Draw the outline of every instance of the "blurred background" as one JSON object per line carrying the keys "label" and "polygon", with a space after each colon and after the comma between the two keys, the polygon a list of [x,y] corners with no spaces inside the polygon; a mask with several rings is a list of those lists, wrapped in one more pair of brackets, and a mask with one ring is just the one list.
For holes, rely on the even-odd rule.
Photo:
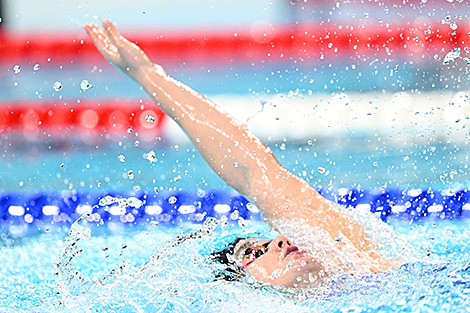
{"label": "blurred background", "polygon": [[[380,187],[390,185],[449,188],[467,186],[468,101],[469,32],[468,3],[456,0],[370,1],[283,0],[235,1],[147,1],[102,1],[2,0],[0,8],[0,142],[4,152],[0,173],[0,190],[25,189],[95,188],[132,189],[153,186],[157,177],[163,187],[224,187],[215,175],[200,176],[200,168],[205,166],[179,128],[162,114],[138,86],[107,63],[94,47],[81,27],[86,23],[100,23],[105,17],[114,20],[123,35],[141,46],[153,60],[164,66],[170,74],[216,102],[242,121],[269,145],[284,165],[316,185]],[[143,154],[157,148],[158,161],[150,172]],[[128,173],[131,167],[136,176],[130,180]],[[118,155],[126,155],[126,162],[119,162]],[[156,120],[151,122],[144,118],[149,115]],[[180,176],[193,179],[174,179]]]}

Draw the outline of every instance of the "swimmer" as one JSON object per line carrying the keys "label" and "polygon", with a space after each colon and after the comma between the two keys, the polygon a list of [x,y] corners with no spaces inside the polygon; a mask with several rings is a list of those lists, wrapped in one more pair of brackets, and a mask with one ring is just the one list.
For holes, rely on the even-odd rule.
{"label": "swimmer", "polygon": [[[280,164],[268,147],[243,124],[236,120],[222,109],[189,87],[169,76],[161,65],[153,63],[141,49],[121,35],[111,21],[103,20],[101,28],[92,23],[84,27],[98,49],[108,61],[143,87],[155,103],[182,128],[206,162],[227,184],[242,194],[259,208],[266,222],[272,226],[278,221],[289,223],[293,217],[303,220],[307,225],[322,229],[330,239],[332,251],[346,247],[362,261],[361,269],[350,269],[346,272],[352,275],[372,273],[388,270],[393,266],[390,261],[381,256],[361,225],[339,207],[323,197],[305,181],[289,171]],[[330,263],[337,259],[335,255],[321,258],[297,247],[289,238],[282,234],[271,240],[262,240],[258,238],[248,238],[239,240],[220,253],[218,257],[236,266],[240,271],[249,275],[262,282],[287,287],[314,287],[332,272]]]}

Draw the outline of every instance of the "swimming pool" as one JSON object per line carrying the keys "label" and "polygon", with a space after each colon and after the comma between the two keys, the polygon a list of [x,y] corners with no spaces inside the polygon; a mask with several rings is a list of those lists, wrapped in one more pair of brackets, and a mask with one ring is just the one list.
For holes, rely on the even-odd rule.
{"label": "swimming pool", "polygon": [[[250,279],[240,282],[214,280],[214,267],[204,256],[233,237],[254,234],[269,237],[276,235],[262,221],[256,209],[230,190],[207,167],[191,145],[159,134],[146,137],[144,131],[100,132],[89,127],[83,132],[64,129],[59,133],[40,128],[15,130],[2,133],[3,165],[0,169],[3,212],[0,242],[2,270],[0,310],[8,312],[25,311],[155,312],[284,311],[356,312],[369,311],[467,311],[469,286],[468,268],[467,183],[468,140],[463,129],[467,114],[464,108],[447,118],[454,123],[441,128],[437,121],[446,121],[448,110],[427,125],[432,136],[416,126],[417,120],[441,110],[442,101],[429,106],[412,104],[407,115],[415,118],[393,123],[390,129],[373,128],[373,133],[366,133],[367,127],[349,129],[348,125],[375,115],[378,105],[363,107],[379,99],[377,95],[367,94],[357,97],[343,89],[352,89],[360,93],[380,88],[372,59],[359,71],[369,78],[345,83],[358,75],[349,67],[343,77],[345,85],[326,77],[340,72],[325,65],[320,76],[325,81],[310,87],[315,71],[267,70],[270,83],[245,69],[224,76],[229,80],[241,74],[242,84],[232,86],[239,94],[231,96],[233,104],[244,100],[241,89],[255,100],[256,105],[245,118],[252,121],[267,115],[270,123],[286,116],[275,111],[279,105],[293,106],[294,99],[299,98],[326,105],[286,121],[302,132],[299,122],[309,114],[337,115],[336,104],[354,115],[338,127],[344,130],[341,136],[290,133],[289,137],[266,135],[265,140],[285,167],[317,186],[326,195],[343,204],[356,206],[357,214],[372,210],[376,216],[362,217],[384,253],[394,256],[403,254],[409,265],[383,274],[353,278],[340,276],[333,288],[306,293],[293,293],[277,288],[260,285]],[[92,68],[87,71],[71,67],[64,72],[49,69],[46,62],[40,69],[32,67],[29,74],[9,72],[13,88],[2,94],[2,100],[42,104],[47,101],[80,105],[87,101],[100,102],[103,96],[111,94],[149,109],[139,90],[116,78],[106,81],[110,69]],[[411,74],[406,70],[397,80],[384,85],[392,90],[385,97],[395,99],[394,105],[413,94],[423,94],[421,101],[438,97],[424,87],[402,93],[390,86]],[[442,102],[450,107],[463,107],[466,101],[458,86],[443,89],[451,95]],[[185,79],[199,83],[208,70],[202,67]],[[128,207],[110,206],[114,200],[106,196],[133,200]],[[314,93],[336,83],[335,92],[319,95],[319,99],[309,98]],[[397,67],[386,65],[379,68],[389,75]],[[213,75],[208,86],[222,77],[212,68]],[[216,94],[226,91],[224,84],[211,90]],[[92,89],[80,87],[85,79],[94,85]],[[378,124],[390,121],[382,115],[374,120]],[[281,95],[281,99],[270,99],[271,92]],[[398,236],[380,218],[393,225]],[[54,81],[61,81],[62,87],[56,90]],[[300,90],[290,88],[301,81]],[[462,103],[447,101],[461,97]],[[188,69],[173,69],[178,74]],[[205,219],[209,215],[220,220]],[[290,128],[278,127],[283,132]]]}
{"label": "swimming pool", "polygon": [[[260,222],[249,223],[244,229],[230,223],[223,230],[219,224],[211,236],[205,235],[173,245],[176,235],[181,236],[199,228],[190,223],[181,227],[170,227],[141,224],[125,230],[111,230],[103,226],[81,225],[76,227],[72,235],[67,236],[66,230],[53,229],[27,237],[2,239],[2,264],[7,264],[2,271],[2,312],[62,312],[79,311],[124,312],[193,311],[218,312],[224,308],[229,312],[237,312],[248,309],[258,312],[275,312],[289,310],[304,312],[318,311],[331,312],[374,310],[388,312],[415,310],[422,311],[465,311],[468,303],[468,241],[469,233],[465,220],[450,221],[439,220],[419,223],[404,223],[396,225],[397,232],[404,235],[422,257],[421,263],[415,263],[404,268],[369,278],[345,279],[338,290],[320,291],[315,295],[285,294],[274,288],[258,287],[242,282],[212,281],[212,270],[202,256],[207,253],[210,246],[220,244],[221,240],[242,234],[270,234],[267,226]],[[59,278],[54,275],[53,262],[61,262]],[[79,250],[83,253],[77,255],[68,266],[66,262]],[[72,242],[78,244],[71,249]]]}

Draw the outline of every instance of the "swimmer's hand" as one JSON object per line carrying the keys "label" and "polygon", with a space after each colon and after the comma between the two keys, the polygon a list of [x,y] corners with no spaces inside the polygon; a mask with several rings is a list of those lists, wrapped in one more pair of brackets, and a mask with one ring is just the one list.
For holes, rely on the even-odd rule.
{"label": "swimmer's hand", "polygon": [[156,66],[142,50],[142,49],[122,36],[110,20],[105,19],[102,23],[103,29],[100,29],[96,24],[92,23],[85,25],[84,27],[90,37],[93,41],[95,45],[105,58],[123,72],[137,81],[143,73],[148,69]]}

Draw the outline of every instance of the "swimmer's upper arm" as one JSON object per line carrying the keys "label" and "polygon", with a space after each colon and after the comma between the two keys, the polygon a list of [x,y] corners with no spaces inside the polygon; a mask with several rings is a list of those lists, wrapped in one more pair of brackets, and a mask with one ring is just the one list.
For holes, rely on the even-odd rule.
{"label": "swimmer's upper arm", "polygon": [[[253,202],[257,205],[268,224],[272,219],[295,218],[302,218],[308,225],[320,227],[328,232],[330,236],[334,239],[340,238],[346,236],[353,245],[359,250],[367,252],[370,256],[377,260],[382,259],[376,251],[375,245],[366,234],[364,228],[335,204],[323,197],[311,186],[306,181],[292,173],[283,167],[275,159],[275,162],[267,162],[269,168],[272,175],[266,176],[264,181],[258,180],[252,182],[254,196],[251,197]],[[338,244],[345,244],[339,241]]]}

